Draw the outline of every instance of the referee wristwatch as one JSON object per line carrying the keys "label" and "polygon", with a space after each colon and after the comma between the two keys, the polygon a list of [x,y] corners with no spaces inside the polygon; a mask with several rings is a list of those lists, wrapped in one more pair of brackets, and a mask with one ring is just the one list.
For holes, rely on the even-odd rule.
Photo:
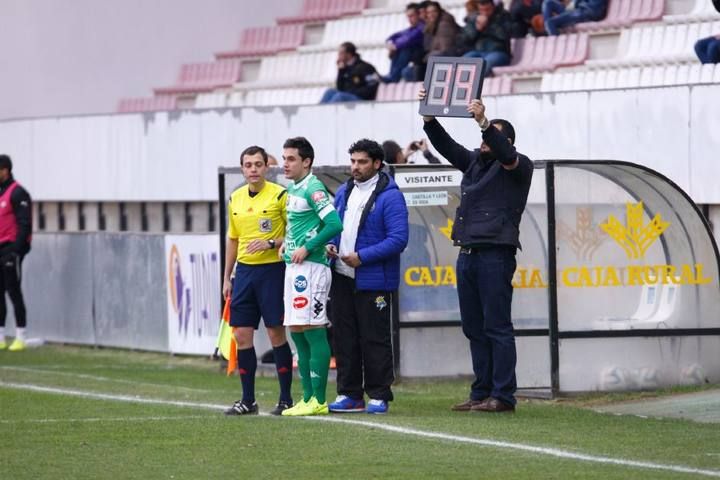
{"label": "referee wristwatch", "polygon": [[276,243],[274,239],[271,239],[267,240],[270,247],[270,249],[275,249],[276,245]]}

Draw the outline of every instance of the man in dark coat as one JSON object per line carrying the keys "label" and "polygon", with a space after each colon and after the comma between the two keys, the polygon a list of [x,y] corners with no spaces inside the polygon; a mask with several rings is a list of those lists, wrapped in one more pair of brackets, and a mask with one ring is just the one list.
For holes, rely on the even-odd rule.
{"label": "man in dark coat", "polygon": [[362,60],[354,44],[349,42],[345,42],[339,46],[337,62],[338,70],[336,82],[336,88],[326,90],[320,102],[321,104],[365,100],[375,100],[379,83],[379,76],[374,66]]}

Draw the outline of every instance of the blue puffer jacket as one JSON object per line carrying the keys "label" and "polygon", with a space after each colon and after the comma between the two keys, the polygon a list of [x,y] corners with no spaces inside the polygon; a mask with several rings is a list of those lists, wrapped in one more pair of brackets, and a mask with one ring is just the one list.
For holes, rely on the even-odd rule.
{"label": "blue puffer jacket", "polygon": [[[408,212],[404,197],[394,180],[386,173],[381,171],[376,187],[361,217],[355,249],[358,253],[362,263],[355,271],[356,289],[361,290],[393,291],[398,289],[400,277],[400,256],[408,242]],[[348,196],[348,189],[354,186],[352,178],[338,189],[334,203],[341,219],[344,219]],[[331,243],[339,246],[341,237],[337,236]]]}

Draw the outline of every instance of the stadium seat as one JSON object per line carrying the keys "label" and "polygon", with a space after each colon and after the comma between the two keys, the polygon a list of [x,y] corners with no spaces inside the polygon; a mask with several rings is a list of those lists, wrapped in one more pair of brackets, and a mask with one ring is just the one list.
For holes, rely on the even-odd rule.
{"label": "stadium seat", "polygon": [[[634,313],[628,317],[600,317],[594,324],[594,329],[601,330],[630,329],[633,325],[644,324],[652,318],[660,311],[665,299],[665,304],[674,299],[674,291],[672,295],[663,295],[663,291],[671,286],[659,283],[654,285],[643,284],[640,294],[639,302]],[[671,305],[666,305],[666,307],[674,307],[674,301]],[[673,289],[677,286],[672,285]]]}
{"label": "stadium seat", "polygon": [[670,15],[663,16],[663,21],[667,23],[688,23],[713,20],[717,20],[720,19],[720,14],[714,8],[712,4],[709,0],[696,0],[693,8],[688,14]]}
{"label": "stadium seat", "polygon": [[621,68],[567,72],[554,72],[544,74],[541,81],[540,92],[556,92],[586,90],[596,90],[620,88],[649,88],[681,85],[712,84],[720,83],[720,64],[705,64],[694,63],[682,65],[675,64],[636,66]]}
{"label": "stadium seat", "polygon": [[177,82],[174,86],[157,88],[154,91],[156,95],[178,95],[204,92],[208,92],[220,87],[229,87],[240,80],[241,64],[236,61],[226,61],[222,62],[217,62],[186,64],[182,66],[178,77]]}
{"label": "stadium seat", "polygon": [[296,88],[268,89],[260,89],[248,91],[243,100],[235,99],[231,99],[232,106],[279,106],[302,105],[311,105],[318,104],[326,87],[298,87]]}
{"label": "stadium seat", "polygon": [[416,100],[418,92],[422,86],[422,82],[398,82],[400,83],[380,84],[376,100],[379,101],[409,101]]}
{"label": "stadium seat", "polygon": [[509,74],[518,74],[549,71],[561,66],[572,66],[582,64],[587,58],[589,50],[589,37],[587,33],[577,33],[553,36],[539,37],[529,37],[517,40],[513,44],[513,63],[509,66],[493,68],[493,72],[498,75]]}
{"label": "stadium seat", "polygon": [[304,37],[304,27],[301,23],[296,25],[289,25],[258,27],[245,29],[241,35],[240,42],[236,50],[216,53],[216,58],[221,59],[264,55],[268,55],[283,51],[295,50],[302,44]]}
{"label": "stadium seat", "polygon": [[228,96],[227,103],[227,107],[241,107],[245,105],[245,99],[246,93],[243,91],[234,91]]}
{"label": "stadium seat", "polygon": [[276,18],[279,24],[308,23],[315,23],[338,18],[345,15],[360,14],[367,6],[367,0],[304,0],[302,9],[300,14],[295,16],[283,17]]}
{"label": "stadium seat", "polygon": [[228,106],[228,95],[225,93],[203,93],[196,96],[194,103],[194,108],[224,108]]}
{"label": "stadium seat", "polygon": [[590,68],[603,68],[639,65],[645,65],[697,62],[693,44],[699,39],[711,35],[720,28],[720,22],[703,22],[705,23],[662,25],[643,27],[635,27],[622,30],[618,46],[618,54],[615,58],[598,60],[588,60],[585,65]]}
{"label": "stadium seat", "polygon": [[336,76],[335,52],[330,51],[310,53],[292,53],[288,54],[262,57],[258,74],[257,84],[259,88],[285,85],[289,86],[310,83],[326,84],[334,81]]}
{"label": "stadium seat", "polygon": [[173,110],[177,109],[177,101],[175,96],[169,95],[162,95],[164,96],[148,97],[124,98],[119,101],[117,108],[117,113],[130,113],[143,112],[160,111]]}
{"label": "stadium seat", "polygon": [[586,22],[575,25],[578,31],[593,31],[615,29],[631,25],[637,22],[659,20],[663,16],[665,6],[663,0],[610,0],[607,14],[605,19],[594,22]]}
{"label": "stadium seat", "polygon": [[687,83],[690,84],[694,84],[699,83],[701,76],[701,69],[702,65],[698,63],[696,64],[692,64],[689,69]]}
{"label": "stadium seat", "polygon": [[[397,82],[399,83],[381,84],[378,89],[376,101],[409,101],[416,100],[418,92],[422,86],[422,82]],[[512,79],[508,76],[496,77],[485,78],[483,84],[482,97],[488,96],[507,95],[512,94]]]}
{"label": "stadium seat", "polygon": [[[411,2],[407,0],[387,0],[384,6],[372,8],[368,8],[363,11],[363,15],[375,15],[391,13],[403,12],[407,4]],[[451,9],[457,7],[462,7],[465,3],[466,0],[446,0],[441,3],[444,9]],[[462,16],[461,18],[458,20],[462,20]]]}
{"label": "stadium seat", "polygon": [[[257,80],[243,86],[247,88],[277,88],[283,86],[333,85],[337,77],[336,54],[335,50],[326,50],[322,51],[300,52],[262,57]],[[388,73],[390,61],[387,55],[387,50],[383,47],[359,50],[361,57],[366,61],[374,65],[380,74]]]}
{"label": "stadium seat", "polygon": [[347,41],[352,42],[358,47],[377,46],[383,45],[386,39],[393,33],[407,27],[407,21],[403,13],[392,13],[383,15],[363,16],[331,20],[326,23],[322,38],[319,44],[302,47],[303,52],[324,49],[334,49],[343,42]]}

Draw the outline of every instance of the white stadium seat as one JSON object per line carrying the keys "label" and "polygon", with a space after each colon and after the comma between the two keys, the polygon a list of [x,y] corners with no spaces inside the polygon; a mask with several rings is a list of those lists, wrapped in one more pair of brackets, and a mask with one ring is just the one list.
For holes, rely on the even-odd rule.
{"label": "white stadium seat", "polygon": [[720,14],[714,8],[710,0],[695,0],[695,4],[691,12],[687,14],[675,15],[667,15],[663,17],[663,21],[667,23],[686,23],[710,20],[720,19]]}

